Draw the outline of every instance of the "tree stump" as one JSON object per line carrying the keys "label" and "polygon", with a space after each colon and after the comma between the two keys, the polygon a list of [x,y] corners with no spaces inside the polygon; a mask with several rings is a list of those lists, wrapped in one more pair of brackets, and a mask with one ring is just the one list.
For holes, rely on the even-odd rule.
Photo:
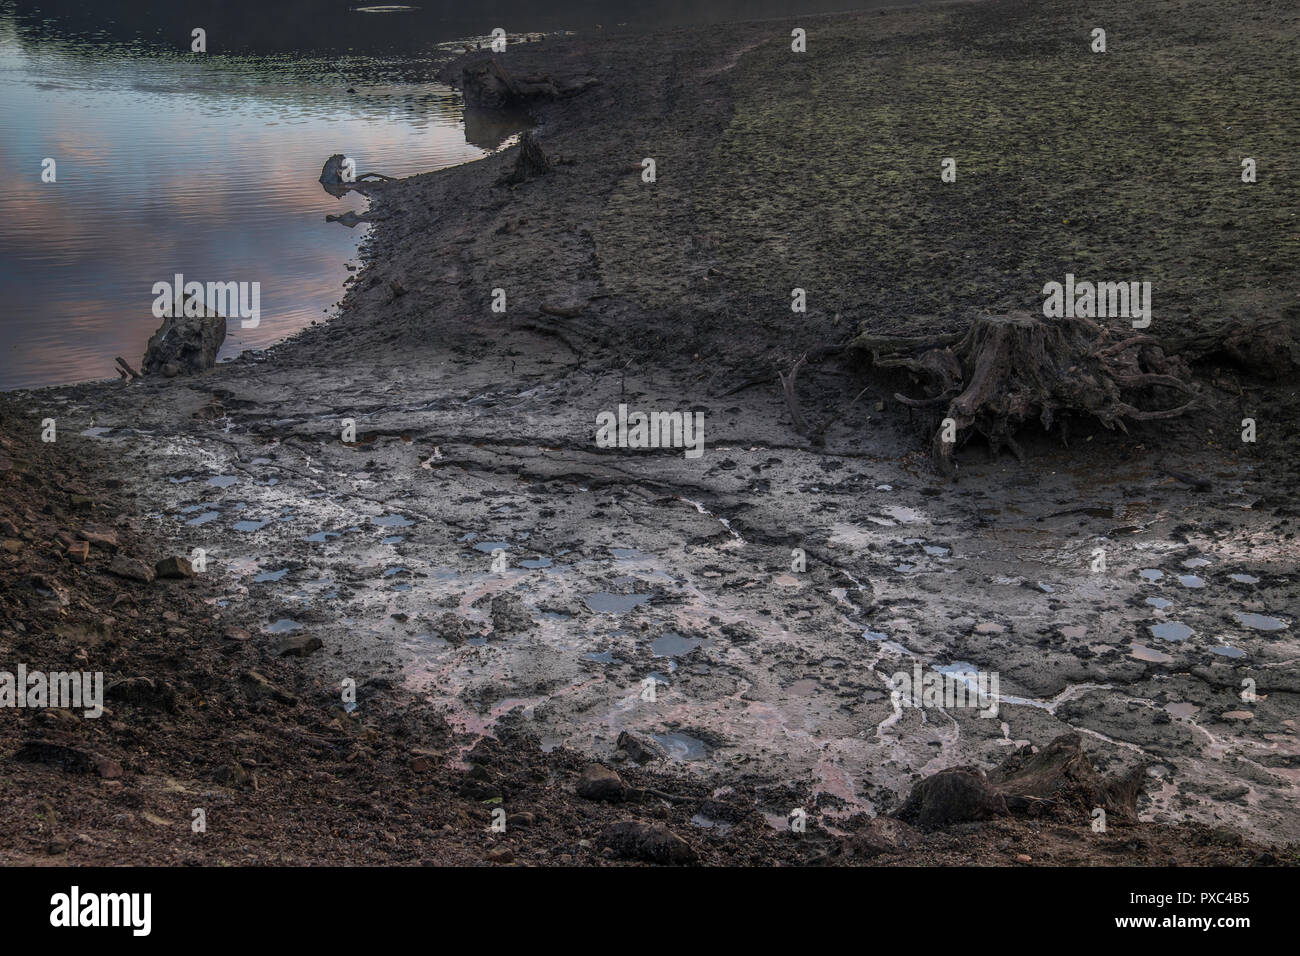
{"label": "tree stump", "polygon": [[515,165],[511,172],[500,179],[499,185],[517,185],[550,172],[553,164],[543,151],[532,130],[523,133],[520,139],[518,152]]}
{"label": "tree stump", "polygon": [[896,399],[911,408],[946,409],[943,418],[952,420],[945,426],[941,423],[931,445],[936,468],[947,477],[955,475],[953,452],[958,439],[973,430],[987,438],[993,456],[1005,445],[1023,462],[1024,454],[1013,434],[1025,423],[1035,419],[1048,431],[1067,413],[1088,413],[1108,428],[1126,431],[1125,420],[1142,421],[1178,417],[1194,405],[1195,397],[1173,406],[1144,411],[1135,402],[1193,394],[1185,364],[1166,356],[1153,336],[1118,333],[1085,318],[1044,319],[1024,312],[977,318],[965,334],[930,338],[857,337],[854,346],[871,352],[876,367],[906,369],[922,380],[926,395],[919,398],[896,394]]}

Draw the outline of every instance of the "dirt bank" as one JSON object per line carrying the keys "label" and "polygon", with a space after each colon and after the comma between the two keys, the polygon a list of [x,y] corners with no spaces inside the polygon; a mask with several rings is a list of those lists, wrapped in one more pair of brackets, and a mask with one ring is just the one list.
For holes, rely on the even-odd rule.
{"label": "dirt bank", "polygon": [[[1026,466],[962,449],[960,483],[941,482],[926,457],[927,426],[891,398],[900,384],[842,352],[800,373],[805,415],[840,416],[816,446],[794,433],[774,372],[808,349],[873,331],[956,329],[972,311],[1039,307],[1043,282],[1097,269],[1156,284],[1156,322],[1187,327],[1243,314],[1294,317],[1294,121],[1281,86],[1295,72],[1294,21],[1235,19],[1231,4],[1099,4],[1083,22],[1063,4],[991,3],[808,21],[809,54],[793,58],[784,22],[629,37],[573,37],[510,49],[510,68],[601,79],[580,96],[538,108],[538,138],[555,169],[516,187],[498,186],[512,153],[385,187],[361,272],[336,318],[275,349],[191,378],[11,394],[0,407],[9,443],[4,659],[104,671],[117,696],[99,721],[27,711],[4,717],[5,858],[108,862],[607,862],[627,856],[687,860],[676,843],[610,835],[617,821],[663,822],[704,862],[1204,863],[1288,860],[1296,837],[1297,697],[1294,387],[1210,363],[1196,368],[1206,402],[1191,418],[1115,434],[1082,424],[1067,447],[1030,434]],[[1090,815],[1062,810],[898,838],[865,853],[860,839],[924,777],[952,765],[996,766],[1019,747],[1043,747],[1076,732],[1105,775],[1145,774],[1139,824],[1093,833]],[[599,448],[595,416],[620,406],[702,413],[706,453]],[[894,708],[889,678],[917,666],[998,674],[999,710]],[[153,561],[204,549],[208,570],[182,581],[131,582],[109,571],[118,552]],[[573,793],[592,758],[661,795],[612,805]],[[1229,126],[1269,162],[1257,185],[1217,188],[1240,170]],[[77,564],[57,535],[115,531]],[[1109,29],[1105,61],[1086,53],[1093,20]],[[958,183],[939,182],[939,158],[959,156]],[[786,814],[807,810],[810,833],[790,833]],[[794,286],[808,290],[808,314],[788,311]],[[43,418],[58,422],[58,443],[36,442]],[[1237,437],[1246,415],[1260,422],[1257,444]],[[192,810],[207,807],[208,833],[191,833]],[[495,808],[514,818],[504,835],[489,830]],[[657,182],[641,182],[643,158],[656,158]],[[1097,149],[1072,148],[1082,123]],[[1239,63],[1229,82],[1206,64]]]}

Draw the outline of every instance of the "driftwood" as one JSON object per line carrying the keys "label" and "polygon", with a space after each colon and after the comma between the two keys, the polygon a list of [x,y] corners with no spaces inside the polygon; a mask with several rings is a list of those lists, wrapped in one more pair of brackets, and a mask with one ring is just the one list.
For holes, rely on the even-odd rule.
{"label": "driftwood", "polygon": [[[965,334],[926,338],[858,337],[852,346],[869,351],[877,368],[903,368],[922,380],[926,395],[917,398],[896,393],[896,400],[911,408],[934,410],[950,423],[940,426],[931,444],[935,466],[946,476],[954,475],[953,450],[961,434],[973,430],[985,437],[994,456],[1006,445],[1021,461],[1025,457],[1013,434],[1024,424],[1035,419],[1048,431],[1070,413],[1090,414],[1107,427],[1126,431],[1125,422],[1173,418],[1186,412],[1196,401],[1185,364],[1167,356],[1153,336],[1116,332],[1083,318],[1046,319],[1025,313],[977,318]],[[1160,402],[1161,407],[1146,410],[1135,403],[1143,399]]]}
{"label": "driftwood", "polygon": [[122,357],[118,356],[115,360],[116,364],[120,367],[118,371],[121,376],[128,381],[142,378],[141,374],[131,367]]}

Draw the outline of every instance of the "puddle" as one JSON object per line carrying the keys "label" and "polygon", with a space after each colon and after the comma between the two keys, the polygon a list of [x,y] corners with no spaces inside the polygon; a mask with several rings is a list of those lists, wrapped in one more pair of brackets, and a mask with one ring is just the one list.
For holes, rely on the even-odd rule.
{"label": "puddle", "polygon": [[1185,640],[1194,633],[1190,626],[1177,622],[1165,622],[1148,627],[1154,637],[1176,642]]}
{"label": "puddle", "polygon": [[474,549],[481,552],[490,553],[497,550],[509,550],[511,544],[506,541],[486,541],[473,544]]}
{"label": "puddle", "polygon": [[923,549],[926,554],[931,556],[940,557],[946,556],[951,553],[951,549],[947,547],[934,545],[924,545]]}
{"label": "puddle", "polygon": [[277,620],[267,627],[266,632],[274,634],[292,633],[302,629],[302,624],[292,619],[283,618]]}
{"label": "puddle", "polygon": [[411,573],[408,568],[401,566],[395,566],[384,569],[383,573],[383,577],[388,578],[400,574],[405,574],[409,575]]}
{"label": "puddle", "polygon": [[1158,609],[1163,610],[1171,606],[1172,605],[1172,601],[1163,598],[1155,597],[1145,599],[1147,604]]}
{"label": "puddle", "polygon": [[325,531],[321,531],[307,536],[302,540],[313,543],[321,543],[341,537],[341,532]]}
{"label": "puddle", "polygon": [[1207,566],[1211,564],[1211,560],[1201,557],[1193,557],[1182,562],[1182,567],[1192,569]]}
{"label": "puddle", "polygon": [[233,530],[244,532],[251,532],[259,530],[271,522],[271,518],[261,520],[243,520],[236,522],[233,526]]}
{"label": "puddle", "polygon": [[1196,589],[1205,587],[1205,583],[1203,579],[1195,575],[1178,575],[1177,580],[1185,587]]}
{"label": "puddle", "polygon": [[1138,660],[1146,662],[1162,664],[1172,663],[1174,659],[1172,656],[1150,647],[1136,643],[1131,646],[1131,656]]}
{"label": "puddle", "polygon": [[1211,649],[1213,653],[1233,659],[1237,659],[1245,657],[1245,652],[1237,648],[1229,646],[1216,646]]}
{"label": "puddle", "polygon": [[584,597],[584,601],[592,612],[598,613],[621,614],[625,613],[649,600],[650,595],[644,594],[624,594],[602,591]]}
{"label": "puddle", "polygon": [[519,560],[520,567],[532,569],[545,568],[551,567],[553,563],[549,557],[541,556],[536,558]]}
{"label": "puddle", "polygon": [[275,582],[281,580],[290,570],[286,568],[275,571],[268,571],[257,574],[253,579],[254,583],[258,583]]}
{"label": "puddle", "polygon": [[1236,573],[1229,576],[1232,581],[1243,584],[1253,585],[1259,583],[1259,578],[1250,574],[1240,573]]}
{"label": "puddle", "polygon": [[395,545],[404,542],[404,536],[400,535],[385,536],[381,541],[382,544],[391,545]]}
{"label": "puddle", "polygon": [[1251,612],[1232,612],[1242,626],[1257,630],[1270,631],[1285,629],[1288,625],[1280,619]]}
{"label": "puddle", "polygon": [[388,514],[377,517],[369,518],[372,524],[383,527],[410,527],[415,523],[413,520],[401,515],[393,514]]}
{"label": "puddle", "polygon": [[669,631],[653,641],[651,645],[652,654],[656,657],[671,657],[684,656],[705,643],[704,639],[691,638]]}
{"label": "puddle", "polygon": [[708,755],[708,747],[702,740],[683,733],[669,733],[667,734],[655,734],[651,736],[667,750],[670,759],[689,761],[706,759]]}
{"label": "puddle", "polygon": [[207,485],[215,487],[224,488],[232,486],[238,482],[238,477],[233,475],[216,475],[211,477],[207,481]]}
{"label": "puddle", "polygon": [[1163,576],[1164,572],[1158,569],[1144,569],[1139,572],[1141,577],[1147,580],[1152,581],[1160,580]]}
{"label": "puddle", "polygon": [[615,662],[615,658],[612,649],[602,652],[588,652],[582,655],[584,660],[607,664]]}
{"label": "puddle", "polygon": [[695,826],[705,829],[716,829],[719,834],[726,834],[731,828],[731,824],[721,821],[715,820],[701,813],[697,813],[691,818],[690,822]]}
{"label": "puddle", "polygon": [[635,561],[644,559],[649,556],[638,549],[632,548],[616,548],[612,547],[608,549],[616,561]]}
{"label": "puddle", "polygon": [[187,526],[195,527],[200,526],[215,520],[220,517],[220,512],[214,511],[209,511],[185,522]]}

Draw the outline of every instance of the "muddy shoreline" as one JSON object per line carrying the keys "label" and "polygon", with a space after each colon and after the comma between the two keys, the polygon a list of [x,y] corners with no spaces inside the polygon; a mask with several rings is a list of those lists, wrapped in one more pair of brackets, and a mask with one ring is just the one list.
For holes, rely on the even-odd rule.
{"label": "muddy shoreline", "polygon": [[[865,331],[949,331],[974,309],[1025,308],[1047,277],[1131,247],[1130,209],[1071,231],[1055,221],[1078,187],[1027,188],[996,176],[941,207],[928,172],[873,193],[870,217],[843,202],[861,164],[882,171],[929,147],[925,69],[962,54],[1032,86],[1074,57],[1059,39],[1058,4],[994,3],[811,19],[805,25],[820,58],[789,62],[787,25],[764,23],[636,37],[569,37],[510,49],[510,68],[600,79],[580,96],[537,107],[538,139],[557,164],[549,177],[498,187],[514,152],[386,186],[375,199],[376,224],[337,317],[281,346],[188,378],[39,390],[0,398],[7,459],[4,657],[101,669],[117,690],[100,722],[22,710],[3,719],[6,862],[781,863],[1268,863],[1294,860],[1300,676],[1294,541],[1295,387],[1210,363],[1196,370],[1208,401],[1192,418],[1118,434],[1084,425],[1068,446],[1031,435],[1027,465],[965,449],[959,483],[941,482],[925,456],[927,426],[891,399],[899,384],[845,351],[801,374],[805,414],[837,420],[816,446],[794,432],[774,372],[803,352]],[[1040,748],[1075,733],[1102,775],[1146,774],[1138,821],[1097,833],[1076,808],[924,832],[885,824],[919,780],[951,766],[995,767],[1020,747]],[[799,191],[773,187],[799,169],[779,148],[759,149],[861,51],[918,118],[885,124],[886,102],[850,85],[835,113],[796,122],[783,146],[848,144]],[[965,711],[893,710],[887,677],[916,664],[997,672],[1003,699],[996,720]],[[1294,315],[1294,289],[1258,278],[1287,264],[1255,250],[1225,281],[1212,308],[1191,314],[1206,286],[1164,283],[1182,326],[1234,313]],[[621,405],[702,413],[707,452],[602,450],[593,440],[595,414]],[[1166,3],[1146,23],[1142,46],[1197,57],[1273,46],[1200,3]],[[205,549],[209,569],[186,580],[130,581],[109,571],[120,556],[153,561]],[[631,787],[673,796],[609,803],[574,793],[591,761],[616,768]],[[1194,247],[1228,259],[1241,250],[1188,228],[1139,267],[1154,275]],[[877,155],[835,124],[861,108],[897,155]],[[626,821],[665,825],[678,839],[630,849],[608,829]],[[68,553],[83,531],[117,536],[78,563]],[[981,82],[952,74],[950,99],[985,102]],[[1234,440],[1245,413],[1268,425],[1262,446]],[[1189,11],[1209,25],[1198,46],[1171,28]],[[808,288],[810,312],[790,323],[789,289]],[[1102,6],[1119,33],[1137,26],[1119,4]],[[990,209],[1024,226],[989,236]],[[782,825],[794,807],[807,810],[808,834]],[[1218,193],[1199,199],[1208,218],[1227,213]],[[1210,494],[1170,477],[1168,470],[1204,477]],[[35,440],[47,417],[59,423],[55,445]],[[1100,82],[1118,96],[1142,84],[1114,77]],[[196,807],[209,807],[207,834],[190,831]],[[657,157],[658,182],[639,178],[643,157]],[[1249,203],[1285,202],[1287,183]],[[1106,573],[1089,570],[1096,548],[1106,549]],[[515,822],[493,833],[494,808]]]}

